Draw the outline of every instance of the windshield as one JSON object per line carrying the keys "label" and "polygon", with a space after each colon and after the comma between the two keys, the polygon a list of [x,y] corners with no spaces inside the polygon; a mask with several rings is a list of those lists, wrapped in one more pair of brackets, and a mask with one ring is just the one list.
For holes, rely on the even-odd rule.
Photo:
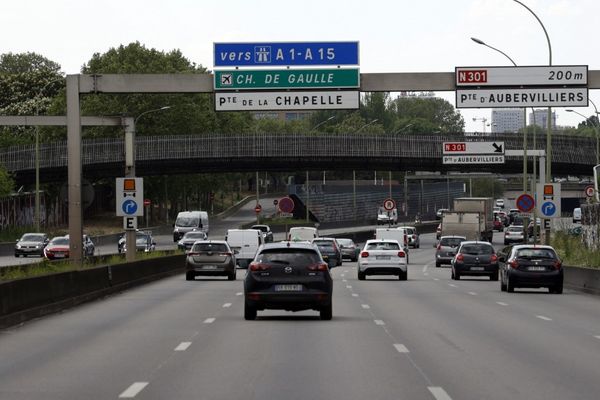
{"label": "windshield", "polygon": [[44,240],[44,236],[43,235],[29,234],[25,234],[21,239],[21,241],[40,242]]}
{"label": "windshield", "polygon": [[451,246],[451,247],[455,246],[459,246],[461,242],[465,240],[464,238],[442,238],[440,242],[441,245],[444,246]]}
{"label": "windshield", "polygon": [[50,241],[50,245],[69,245],[69,239],[64,237],[56,237],[58,238],[53,238],[51,242]]}
{"label": "windshield", "polygon": [[474,245],[463,245],[461,248],[460,252],[465,254],[472,255],[490,255],[494,253],[494,250],[492,246],[483,244],[476,244]]}
{"label": "windshield", "polygon": [[175,223],[176,226],[183,227],[197,227],[199,222],[199,219],[195,217],[178,217]]}

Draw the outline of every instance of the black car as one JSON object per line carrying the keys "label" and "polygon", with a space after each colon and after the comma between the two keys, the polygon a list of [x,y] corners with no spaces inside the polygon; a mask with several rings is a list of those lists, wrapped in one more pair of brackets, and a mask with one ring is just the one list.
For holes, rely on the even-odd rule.
{"label": "black car", "polygon": [[195,242],[201,240],[207,240],[207,234],[201,231],[191,231],[184,234],[182,238],[179,240],[177,245],[179,249],[187,251],[191,249]]}
{"label": "black car", "polygon": [[458,280],[463,276],[489,276],[490,280],[497,281],[499,274],[499,269],[498,258],[493,247],[489,242],[473,241],[465,241],[461,243],[456,255],[452,261],[452,279]]}
{"label": "black car", "polygon": [[266,244],[260,247],[253,261],[249,266],[244,282],[244,294],[245,298],[244,317],[247,321],[256,319],[258,310],[273,309],[292,311],[300,311],[310,309],[319,310],[321,320],[330,320],[332,316],[332,294],[333,284],[328,265],[323,259],[316,246],[310,243],[292,242],[280,242]]}
{"label": "black car", "polygon": [[49,242],[48,234],[43,233],[25,233],[17,242],[15,246],[15,257],[25,256],[31,255],[44,256],[44,249]]}
{"label": "black car", "polygon": [[336,239],[332,238],[326,238],[318,237],[311,242],[317,246],[323,258],[328,264],[330,268],[342,265],[343,260],[341,249]]}
{"label": "black car", "polygon": [[502,291],[514,292],[514,289],[519,287],[528,288],[534,288],[547,287],[550,293],[561,294],[563,291],[563,280],[564,274],[561,261],[556,252],[551,246],[537,245],[515,245],[504,248],[499,254],[501,286]]}

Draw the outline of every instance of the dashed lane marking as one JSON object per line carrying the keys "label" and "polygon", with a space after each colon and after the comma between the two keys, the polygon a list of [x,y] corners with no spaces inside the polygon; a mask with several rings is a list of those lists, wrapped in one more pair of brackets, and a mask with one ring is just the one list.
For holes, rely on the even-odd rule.
{"label": "dashed lane marking", "polygon": [[381,326],[385,325],[385,322],[382,320],[374,320],[375,324]]}
{"label": "dashed lane marking", "polygon": [[176,351],[183,351],[187,350],[192,343],[193,342],[182,342],[173,350]]}
{"label": "dashed lane marking", "polygon": [[358,297],[359,295],[355,293],[352,293],[352,297]]}
{"label": "dashed lane marking", "polygon": [[548,317],[541,315],[536,315],[536,317],[545,321],[552,321],[552,319]]}
{"label": "dashed lane marking", "polygon": [[458,287],[456,285],[449,283],[448,285],[455,288]]}
{"label": "dashed lane marking", "polygon": [[204,320],[204,323],[207,324],[211,324],[217,319],[215,318],[208,318]]}
{"label": "dashed lane marking", "polygon": [[363,304],[360,306],[364,309],[370,309],[370,306],[367,304]]}
{"label": "dashed lane marking", "polygon": [[132,384],[132,385],[119,395],[119,398],[133,398],[143,390],[148,384],[148,382],[136,382]]}
{"label": "dashed lane marking", "polygon": [[227,308],[231,307],[232,303],[226,303],[221,307],[226,308]]}
{"label": "dashed lane marking", "polygon": [[394,344],[394,346],[399,353],[409,353],[409,350],[402,344]]}
{"label": "dashed lane marking", "polygon": [[435,398],[437,400],[452,400],[450,396],[446,393],[444,389],[440,387],[428,387],[429,390]]}
{"label": "dashed lane marking", "polygon": [[237,291],[236,296],[240,296],[243,295],[243,292],[238,292]]}
{"label": "dashed lane marking", "polygon": [[469,295],[475,296],[478,294],[475,292],[468,292]]}
{"label": "dashed lane marking", "polygon": [[508,306],[508,304],[503,302],[496,302],[496,304],[503,306]]}

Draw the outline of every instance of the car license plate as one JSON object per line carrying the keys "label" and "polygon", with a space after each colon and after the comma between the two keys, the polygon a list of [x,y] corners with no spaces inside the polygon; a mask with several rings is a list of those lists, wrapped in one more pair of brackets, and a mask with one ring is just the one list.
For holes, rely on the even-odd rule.
{"label": "car license plate", "polygon": [[390,260],[391,258],[391,256],[383,255],[377,255],[376,258],[376,260]]}
{"label": "car license plate", "polygon": [[526,268],[530,271],[545,271],[546,269],[545,267],[541,266],[533,266]]}
{"label": "car license plate", "polygon": [[65,254],[61,253],[55,253],[54,256],[56,258],[64,258],[65,256]]}
{"label": "car license plate", "polygon": [[203,268],[201,269],[210,270],[215,270],[217,267],[214,265],[206,265],[201,267]]}
{"label": "car license plate", "polygon": [[287,284],[283,285],[275,285],[274,290],[279,292],[282,291],[293,291],[295,292],[302,291],[302,285],[298,284]]}
{"label": "car license plate", "polygon": [[470,270],[473,271],[483,271],[484,269],[484,267],[471,267]]}

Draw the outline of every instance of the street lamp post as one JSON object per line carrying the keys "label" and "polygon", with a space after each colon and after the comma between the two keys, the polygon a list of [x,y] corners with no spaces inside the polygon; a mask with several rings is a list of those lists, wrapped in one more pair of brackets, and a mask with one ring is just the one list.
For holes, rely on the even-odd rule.
{"label": "street lamp post", "polygon": [[[600,159],[598,151],[599,139],[598,140],[600,133],[599,128],[599,124],[597,119],[598,115],[598,114],[597,110],[595,113],[596,117],[596,121],[593,123],[596,140],[596,165],[600,164]],[[587,121],[591,120],[591,117],[587,117],[583,114],[579,112],[572,109],[567,109],[566,112],[571,112],[577,114],[582,117]]]}
{"label": "street lamp post", "polygon": [[378,119],[373,119],[373,120],[367,123],[362,126],[357,130],[356,131],[355,133],[358,133],[359,132],[364,128],[378,121]]}

